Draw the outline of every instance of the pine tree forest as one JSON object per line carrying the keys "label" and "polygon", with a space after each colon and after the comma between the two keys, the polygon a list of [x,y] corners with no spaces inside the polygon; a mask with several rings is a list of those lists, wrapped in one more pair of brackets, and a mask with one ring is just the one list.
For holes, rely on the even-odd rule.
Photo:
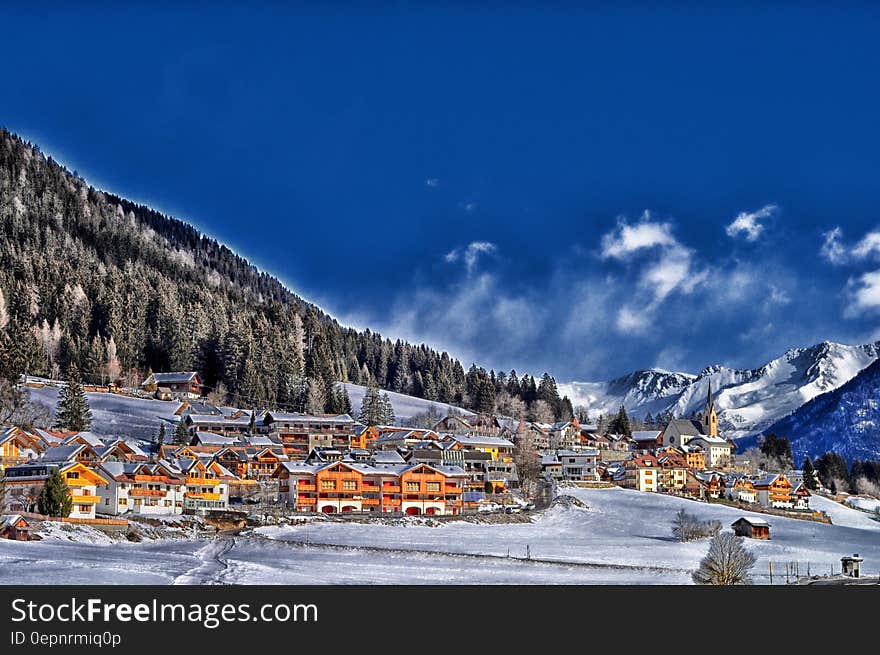
{"label": "pine tree forest", "polygon": [[481,411],[493,411],[499,401],[511,407],[510,398],[519,399],[530,416],[565,420],[574,415],[568,398],[559,398],[554,379],[545,373],[539,384],[530,376],[505,375],[473,366],[467,373],[459,361],[430,347],[385,339],[373,332],[346,328],[223,245],[181,221],[89,186],[84,180],[12,133],[0,128],[0,377],[15,381],[22,373],[64,379],[74,365],[84,383],[137,386],[149,372],[198,370],[209,391],[222,388],[229,404],[301,411],[337,411],[351,407],[334,383],[347,380]]}

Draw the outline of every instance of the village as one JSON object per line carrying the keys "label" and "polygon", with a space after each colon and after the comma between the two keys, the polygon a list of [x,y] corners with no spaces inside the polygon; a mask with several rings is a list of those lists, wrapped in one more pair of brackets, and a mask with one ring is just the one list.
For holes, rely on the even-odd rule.
{"label": "village", "polygon": [[[191,515],[228,521],[230,517],[272,514],[341,516],[349,519],[412,516],[457,517],[494,512],[517,513],[548,505],[558,486],[619,487],[741,507],[750,510],[830,523],[828,516],[810,509],[811,494],[800,470],[747,472],[749,464],[737,456],[735,444],[721,437],[711,388],[700,419],[672,419],[663,430],[636,430],[631,435],[601,434],[597,426],[571,421],[546,424],[486,415],[447,415],[430,428],[362,424],[348,415],[310,415],[270,410],[259,411],[212,406],[206,402],[198,372],[151,373],[139,391],[177,405],[178,424],[151,443],[80,432],[4,427],[0,440],[1,465],[6,482],[3,536],[26,540],[30,520],[49,519],[122,530],[130,518]],[[38,509],[41,492],[53,474],[62,478],[70,507],[64,516],[40,516]],[[769,530],[752,520],[735,529],[747,536],[769,539]]]}

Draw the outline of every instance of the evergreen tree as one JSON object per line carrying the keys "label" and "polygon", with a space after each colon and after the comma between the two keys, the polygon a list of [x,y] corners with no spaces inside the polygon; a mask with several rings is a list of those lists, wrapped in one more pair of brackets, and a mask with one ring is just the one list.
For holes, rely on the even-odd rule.
{"label": "evergreen tree", "polygon": [[185,421],[182,417],[178,422],[173,437],[173,445],[184,445],[188,443],[190,439],[190,435]]}
{"label": "evergreen tree", "polygon": [[54,468],[47,478],[38,498],[38,510],[40,514],[56,517],[68,517],[72,510],[72,497],[68,485],[57,468]]}
{"label": "evergreen tree", "polygon": [[810,490],[815,490],[818,486],[816,482],[815,471],[811,460],[809,456],[807,456],[803,466],[803,475],[804,485]]}
{"label": "evergreen tree", "polygon": [[92,416],[88,401],[83,388],[78,369],[74,363],[68,368],[68,380],[65,386],[60,391],[55,421],[53,427],[64,430],[79,432],[88,430],[91,424]]}
{"label": "evergreen tree", "polygon": [[364,425],[371,426],[381,425],[385,424],[385,408],[378,387],[370,386],[367,389],[363,398],[361,407],[357,420]]}
{"label": "evergreen tree", "polygon": [[6,508],[7,496],[7,481],[5,471],[0,471],[0,513],[4,512]]}
{"label": "evergreen tree", "polygon": [[165,442],[166,436],[166,429],[164,423],[160,425],[160,427],[156,439],[157,451],[161,449]]}
{"label": "evergreen tree", "polygon": [[381,404],[383,412],[383,423],[386,425],[393,425],[396,423],[396,419],[392,402],[388,394],[383,394]]}
{"label": "evergreen tree", "polygon": [[624,406],[621,406],[617,414],[608,426],[608,431],[613,434],[621,434],[631,438],[632,432],[627,414]]}
{"label": "evergreen tree", "polygon": [[256,432],[256,419],[255,410],[252,410],[249,421],[249,428],[248,426],[249,433],[252,437]]}

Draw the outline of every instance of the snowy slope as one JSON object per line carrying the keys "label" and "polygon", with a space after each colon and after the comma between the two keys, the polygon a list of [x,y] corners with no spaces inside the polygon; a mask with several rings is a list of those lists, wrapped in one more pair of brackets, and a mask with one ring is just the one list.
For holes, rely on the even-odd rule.
{"label": "snowy slope", "polygon": [[768,429],[779,435],[788,437],[791,441],[795,461],[801,461],[805,455],[819,456],[828,451],[836,451],[846,459],[880,459],[880,366],[880,362],[875,362],[845,384],[838,388],[816,397],[773,425]]}
{"label": "snowy slope", "polygon": [[704,407],[710,382],[714,392],[721,430],[728,436],[738,438],[760,433],[816,396],[839,387],[877,359],[880,354],[880,342],[853,347],[828,341],[808,348],[790,350],[758,369],[734,369],[717,365],[706,368],[698,375],[652,370],[639,372],[610,382],[588,383],[573,382],[559,384],[560,392],[569,396],[575,406],[584,405],[595,415],[614,412],[623,404],[631,414],[638,416],[668,411],[678,416],[688,416]]}
{"label": "snowy slope", "polygon": [[[90,392],[86,394],[93,415],[92,431],[99,435],[131,437],[142,439],[149,439],[157,433],[160,425],[164,423],[167,431],[173,430],[179,418],[174,413],[180,406],[179,402],[134,398],[115,394]],[[34,388],[28,389],[32,400],[46,406],[53,415],[58,401],[59,388],[49,386],[38,389]]]}
{"label": "snowy slope", "polygon": [[[400,422],[427,411],[433,406],[443,415],[452,411],[462,415],[473,416],[473,412],[440,402],[427,400],[407,395],[389,391],[381,391],[387,393],[392,403],[396,419]],[[352,404],[353,414],[356,417],[361,406],[367,387],[346,382],[342,384],[347,391]]]}
{"label": "snowy slope", "polygon": [[[555,506],[531,523],[491,524],[457,521],[432,527],[402,520],[396,525],[319,520],[296,526],[259,528],[256,536],[241,536],[230,539],[128,543],[14,542],[0,539],[0,584],[149,584],[635,584],[690,584],[690,574],[707,551],[707,540],[681,544],[671,537],[673,515],[681,508],[703,519],[718,519],[727,530],[731,522],[750,512],[662,495],[614,488],[564,490],[587,504],[589,509]],[[863,512],[814,496],[814,506],[831,514],[834,525],[771,516],[771,541],[746,540],[747,547],[756,553],[755,583],[767,585],[769,561],[779,573],[787,562],[799,561],[800,572],[826,573],[833,564],[839,572],[839,557],[856,551],[864,558],[863,571],[880,570],[880,524]],[[785,577],[777,575],[773,583],[780,584]],[[522,561],[528,551],[533,561]]]}

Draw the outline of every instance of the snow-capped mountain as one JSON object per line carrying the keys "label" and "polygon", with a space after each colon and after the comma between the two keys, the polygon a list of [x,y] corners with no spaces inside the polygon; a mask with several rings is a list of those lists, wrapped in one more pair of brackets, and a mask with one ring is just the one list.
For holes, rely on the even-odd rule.
{"label": "snow-capped mountain", "polygon": [[768,430],[790,439],[795,460],[799,464],[807,454],[814,458],[828,451],[836,451],[846,459],[880,459],[880,366],[880,361],[876,361],[839,388],[820,395],[798,408],[795,412],[770,426]]}
{"label": "snow-capped mountain", "polygon": [[834,390],[851,379],[880,356],[880,342],[853,346],[826,341],[808,348],[791,349],[779,357],[756,369],[735,369],[719,365],[707,367],[697,375],[653,369],[634,373],[608,382],[576,382],[559,384],[560,393],[568,395],[574,405],[587,407],[591,415],[615,412],[622,404],[631,415],[641,416],[669,411],[678,416],[687,416],[703,409],[711,382],[719,419],[719,426],[726,436],[738,438],[759,433],[818,395]]}

